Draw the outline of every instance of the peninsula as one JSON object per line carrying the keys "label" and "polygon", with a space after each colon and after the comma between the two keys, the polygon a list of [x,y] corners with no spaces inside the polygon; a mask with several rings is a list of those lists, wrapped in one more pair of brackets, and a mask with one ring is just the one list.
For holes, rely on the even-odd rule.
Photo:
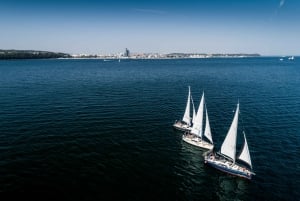
{"label": "peninsula", "polygon": [[0,60],[16,59],[41,59],[60,58],[71,58],[71,55],[65,53],[61,53],[45,51],[27,50],[1,50],[0,48]]}

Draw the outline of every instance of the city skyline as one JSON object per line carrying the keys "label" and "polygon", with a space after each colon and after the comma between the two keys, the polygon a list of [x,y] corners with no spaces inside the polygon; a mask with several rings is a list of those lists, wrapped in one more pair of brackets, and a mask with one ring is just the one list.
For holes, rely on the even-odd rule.
{"label": "city skyline", "polygon": [[26,49],[43,50],[76,54],[84,53],[89,54],[105,54],[121,52],[127,47],[133,52],[147,52],[168,53],[175,52],[198,53],[258,53],[264,55],[300,55],[300,28],[299,24],[300,16],[299,10],[300,2],[296,0],[242,1],[233,0],[227,1],[216,0],[210,1],[153,1],[149,2],[133,1],[100,1],[65,0],[59,1],[42,1],[30,0],[24,1],[13,0],[0,3],[0,24],[1,30],[0,49]]}

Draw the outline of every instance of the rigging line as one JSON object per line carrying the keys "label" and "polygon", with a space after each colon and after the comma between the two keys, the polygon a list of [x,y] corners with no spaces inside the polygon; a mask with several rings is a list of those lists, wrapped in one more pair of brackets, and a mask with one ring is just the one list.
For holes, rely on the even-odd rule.
{"label": "rigging line", "polygon": [[239,111],[239,115],[241,120],[242,128],[243,133],[245,133],[245,130],[243,118],[241,111]]}

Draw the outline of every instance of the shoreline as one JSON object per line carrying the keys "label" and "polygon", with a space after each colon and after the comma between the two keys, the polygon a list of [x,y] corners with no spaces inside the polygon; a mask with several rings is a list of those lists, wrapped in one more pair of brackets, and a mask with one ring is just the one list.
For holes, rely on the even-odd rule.
{"label": "shoreline", "polygon": [[124,55],[120,54],[109,54],[105,55],[95,54],[73,54],[58,52],[45,51],[35,50],[16,50],[12,49],[6,50],[0,49],[0,60],[4,60],[27,59],[84,59],[105,59],[110,60],[115,59],[119,60],[130,59],[196,59],[219,58],[244,58],[255,57],[259,57],[262,55],[255,53],[251,54],[243,53],[215,53],[211,54],[207,53],[152,53],[136,53]]}

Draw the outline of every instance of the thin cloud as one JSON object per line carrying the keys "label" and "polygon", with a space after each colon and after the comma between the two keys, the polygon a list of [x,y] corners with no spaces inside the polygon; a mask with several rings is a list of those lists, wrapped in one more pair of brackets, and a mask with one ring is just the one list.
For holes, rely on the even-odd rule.
{"label": "thin cloud", "polygon": [[285,0],[281,0],[279,4],[279,8],[282,8],[284,6],[285,2]]}
{"label": "thin cloud", "polygon": [[273,19],[277,17],[280,11],[284,5],[285,4],[285,0],[280,0],[278,7],[275,9],[273,14],[270,18],[271,21],[273,21]]}
{"label": "thin cloud", "polygon": [[167,13],[166,11],[162,10],[148,9],[142,9],[138,8],[133,10],[135,10],[135,11],[143,13],[156,14],[161,14],[159,15]]}

